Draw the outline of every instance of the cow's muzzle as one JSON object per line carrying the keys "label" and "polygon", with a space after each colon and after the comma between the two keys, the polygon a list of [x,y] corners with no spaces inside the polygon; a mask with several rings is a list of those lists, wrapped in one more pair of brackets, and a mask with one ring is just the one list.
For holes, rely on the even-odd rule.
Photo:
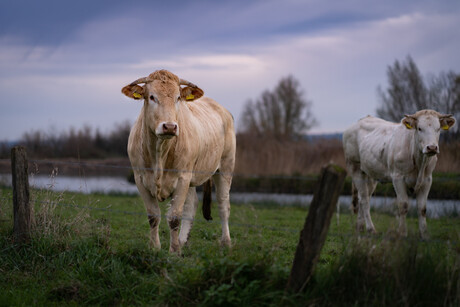
{"label": "cow's muzzle", "polygon": [[162,122],[157,128],[157,129],[156,133],[158,137],[163,138],[171,138],[178,135],[178,127],[177,123],[171,122]]}
{"label": "cow's muzzle", "polygon": [[425,154],[429,156],[431,156],[435,155],[439,153],[439,147],[436,145],[429,145],[425,147],[423,151],[423,154]]}

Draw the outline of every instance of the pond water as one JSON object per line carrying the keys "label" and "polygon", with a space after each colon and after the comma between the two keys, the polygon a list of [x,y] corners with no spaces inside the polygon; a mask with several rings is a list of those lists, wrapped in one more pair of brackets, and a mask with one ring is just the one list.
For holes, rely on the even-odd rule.
{"label": "pond water", "polygon": [[[88,194],[97,192],[102,193],[127,193],[138,194],[137,187],[133,184],[128,182],[125,177],[76,177],[60,176],[54,177],[42,175],[31,175],[29,179],[30,186],[41,189],[49,189],[55,191],[66,191],[79,192]],[[308,206],[313,198],[312,195],[276,194],[264,193],[237,193],[235,192],[230,194],[232,203],[270,203],[278,205],[285,205]],[[432,218],[438,218],[444,216],[460,216],[460,200],[433,200],[429,199],[427,203],[427,217]],[[381,211],[395,213],[394,198],[378,197],[372,197],[371,202],[371,208]],[[339,201],[339,211],[344,212],[350,210],[351,196],[340,196]],[[0,174],[0,184],[5,184],[11,186],[11,174]],[[412,214],[416,215],[416,207],[415,200],[412,200],[410,210]],[[201,198],[201,192],[198,197]]]}

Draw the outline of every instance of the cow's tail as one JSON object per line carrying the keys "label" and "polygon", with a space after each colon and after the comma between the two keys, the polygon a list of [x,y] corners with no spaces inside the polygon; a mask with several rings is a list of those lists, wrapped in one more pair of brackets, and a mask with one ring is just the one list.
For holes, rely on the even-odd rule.
{"label": "cow's tail", "polygon": [[206,181],[203,186],[203,202],[202,209],[203,217],[207,220],[212,220],[211,212],[212,194],[212,181],[210,177],[209,180]]}
{"label": "cow's tail", "polygon": [[356,187],[352,181],[352,208],[354,213],[357,214],[359,209],[359,205],[358,192]]}

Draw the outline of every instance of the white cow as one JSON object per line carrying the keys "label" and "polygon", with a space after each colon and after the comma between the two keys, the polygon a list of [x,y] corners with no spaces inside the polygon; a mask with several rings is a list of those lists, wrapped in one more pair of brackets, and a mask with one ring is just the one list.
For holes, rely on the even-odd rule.
{"label": "white cow", "polygon": [[[150,241],[155,248],[161,248],[158,230],[161,214],[158,202],[171,198],[170,207],[167,214],[167,218],[170,230],[170,252],[180,253],[181,248],[187,241],[197,207],[198,201],[195,187],[204,184],[212,177],[216,185],[216,191],[222,227],[222,244],[230,246],[231,242],[228,224],[230,210],[229,193],[235,161],[236,143],[233,118],[229,112],[215,101],[203,96],[203,91],[195,85],[165,70],[159,70],[124,87],[121,92],[130,98],[143,101],[143,106],[139,116],[131,130],[128,142],[128,153],[135,177],[135,181],[148,213],[151,228]],[[203,211],[206,217],[206,204],[203,200]]]}
{"label": "white cow", "polygon": [[391,181],[397,195],[397,202],[399,213],[399,234],[407,236],[406,220],[409,204],[407,189],[414,189],[418,210],[420,235],[423,239],[428,237],[426,221],[426,206],[427,198],[432,182],[432,173],[436,165],[439,148],[438,142],[441,129],[447,130],[455,124],[455,119],[450,115],[444,115],[432,110],[421,110],[412,115],[406,115],[400,123],[394,123],[370,116],[363,118],[346,130],[343,135],[343,144],[347,167],[352,177],[353,187],[353,211],[358,214],[357,227],[358,231],[363,231],[365,226],[368,232],[375,233],[375,228],[371,219],[369,201],[378,181]]}

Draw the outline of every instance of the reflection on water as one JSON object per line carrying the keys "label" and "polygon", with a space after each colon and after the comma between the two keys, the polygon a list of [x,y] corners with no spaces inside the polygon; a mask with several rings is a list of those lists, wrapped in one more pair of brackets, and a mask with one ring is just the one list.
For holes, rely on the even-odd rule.
{"label": "reflection on water", "polygon": [[[138,194],[137,187],[133,184],[128,182],[125,177],[72,177],[60,176],[54,177],[41,175],[29,176],[30,186],[41,189],[50,189],[54,191],[66,191],[79,192],[88,194],[97,192],[102,193],[127,193]],[[271,203],[281,205],[287,205],[308,206],[314,197],[311,195],[273,194],[265,193],[231,193],[232,203]],[[427,203],[427,217],[432,218],[438,218],[442,216],[460,216],[460,200],[431,200],[429,199]],[[395,212],[394,207],[394,198],[378,197],[372,197],[371,202],[371,207],[380,211],[391,212]],[[340,211],[344,212],[350,208],[351,200],[351,196],[340,196],[339,201],[340,207]],[[11,174],[0,174],[0,183],[11,186]],[[410,211],[416,211],[416,206],[414,199],[411,203]]]}
{"label": "reflection on water", "polygon": [[[137,193],[137,187],[133,184],[128,182],[125,177],[111,177],[107,176],[99,177],[79,177],[57,176],[57,177],[42,175],[29,175],[29,183],[31,187],[42,189],[47,189],[55,191],[68,191],[85,193],[86,194],[98,192],[103,193]],[[0,174],[0,182],[11,186],[11,174]]]}
{"label": "reflection on water", "polygon": [[[309,206],[313,198],[313,195],[272,194],[264,193],[231,193],[231,201],[235,203],[270,203],[284,205]],[[460,200],[432,200],[428,199],[427,204],[427,218],[438,218],[444,216],[460,216]],[[395,215],[396,211],[395,198],[389,197],[377,197],[375,196],[371,198],[370,203],[371,208],[379,211],[380,212],[387,212]],[[351,196],[344,195],[339,197],[339,208],[340,212],[349,212],[351,205]],[[416,201],[411,199],[409,211],[409,214],[413,216],[417,216]]]}

